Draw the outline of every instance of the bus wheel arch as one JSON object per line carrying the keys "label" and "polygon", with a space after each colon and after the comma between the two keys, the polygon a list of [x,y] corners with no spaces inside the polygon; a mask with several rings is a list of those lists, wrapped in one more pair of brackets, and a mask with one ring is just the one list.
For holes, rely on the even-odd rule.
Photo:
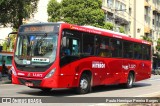
{"label": "bus wheel arch", "polygon": [[125,87],[128,88],[132,88],[133,84],[135,81],[135,72],[132,70],[130,70],[128,74],[126,84],[125,82]]}
{"label": "bus wheel arch", "polygon": [[80,77],[78,86],[76,92],[77,90],[77,93],[81,94],[85,94],[91,92],[92,84],[92,74],[90,70],[84,70],[81,75]]}

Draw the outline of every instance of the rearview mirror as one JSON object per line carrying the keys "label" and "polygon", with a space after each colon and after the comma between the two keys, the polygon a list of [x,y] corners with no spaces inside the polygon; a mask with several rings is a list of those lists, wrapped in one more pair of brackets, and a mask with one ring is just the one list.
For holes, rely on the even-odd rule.
{"label": "rearview mirror", "polygon": [[17,32],[12,32],[8,34],[7,43],[7,47],[9,47],[11,42],[10,35],[15,34],[17,34]]}

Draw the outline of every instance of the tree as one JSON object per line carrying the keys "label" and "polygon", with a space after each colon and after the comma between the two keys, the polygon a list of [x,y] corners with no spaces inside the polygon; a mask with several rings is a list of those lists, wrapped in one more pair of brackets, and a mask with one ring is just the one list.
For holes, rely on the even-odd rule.
{"label": "tree", "polygon": [[142,37],[142,39],[147,41],[152,42],[152,39],[150,37],[146,36],[142,36],[144,35],[140,36]]}
{"label": "tree", "polygon": [[125,31],[124,27],[121,26],[119,29],[121,33],[125,33]]}
{"label": "tree", "polygon": [[[3,51],[12,51],[14,48],[15,41],[16,39],[17,33],[12,34],[14,33],[10,34],[8,39],[7,37],[4,41],[2,45],[3,47]],[[14,28],[14,32],[18,32],[15,30]]]}
{"label": "tree", "polygon": [[37,8],[37,4],[39,0],[1,0],[0,3],[0,14],[1,12],[0,19],[0,23],[5,26],[8,24],[11,24],[13,27],[14,28],[18,29],[19,26],[22,25],[23,21],[23,19],[28,18],[35,12]]}
{"label": "tree", "polygon": [[60,15],[61,9],[61,4],[59,3],[55,0],[51,0],[48,4],[48,6],[47,10],[48,14],[50,17],[48,20],[48,21],[53,22],[55,22],[60,21],[61,17],[61,13]]}
{"label": "tree", "polygon": [[113,30],[114,26],[113,24],[114,23],[106,22],[103,28],[105,29],[112,30]]}
{"label": "tree", "polygon": [[82,25],[86,25],[103,26],[104,24],[104,13],[102,9],[101,10],[102,4],[102,0],[62,0],[61,3],[56,2],[56,0],[51,0],[48,5],[48,9],[47,9],[49,17],[49,21],[62,21],[67,22],[73,24]]}
{"label": "tree", "polygon": [[160,51],[160,38],[158,38],[157,44],[156,48],[159,53]]}

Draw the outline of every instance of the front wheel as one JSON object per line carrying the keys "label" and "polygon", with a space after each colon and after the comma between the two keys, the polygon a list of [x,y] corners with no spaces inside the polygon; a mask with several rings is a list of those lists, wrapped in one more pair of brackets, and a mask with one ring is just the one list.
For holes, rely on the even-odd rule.
{"label": "front wheel", "polygon": [[85,94],[89,92],[91,88],[91,79],[88,75],[84,74],[82,74],[82,75],[79,82],[79,87],[77,89],[77,93],[81,94]]}
{"label": "front wheel", "polygon": [[134,76],[133,73],[129,73],[127,81],[126,85],[125,83],[126,88],[131,88],[133,85],[134,80]]}

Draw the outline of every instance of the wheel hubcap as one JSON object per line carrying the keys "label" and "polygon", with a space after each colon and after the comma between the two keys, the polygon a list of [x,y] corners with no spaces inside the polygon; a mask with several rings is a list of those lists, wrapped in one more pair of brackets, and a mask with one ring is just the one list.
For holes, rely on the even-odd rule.
{"label": "wheel hubcap", "polygon": [[82,79],[80,83],[80,87],[83,89],[86,89],[88,85],[88,83],[86,79]]}
{"label": "wheel hubcap", "polygon": [[130,76],[128,80],[130,86],[131,84],[132,86],[133,79],[131,75]]}

